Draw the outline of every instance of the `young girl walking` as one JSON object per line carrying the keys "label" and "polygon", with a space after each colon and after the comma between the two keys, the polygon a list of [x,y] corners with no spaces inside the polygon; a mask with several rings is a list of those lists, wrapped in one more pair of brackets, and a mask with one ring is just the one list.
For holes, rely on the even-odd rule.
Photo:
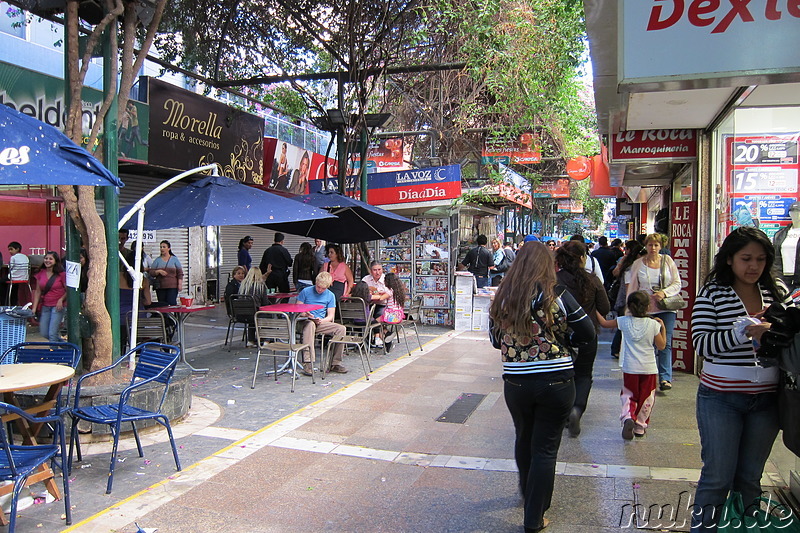
{"label": "young girl walking", "polygon": [[619,362],[623,372],[623,384],[621,394],[622,411],[621,416],[623,426],[621,438],[628,440],[645,435],[654,403],[657,384],[658,372],[654,349],[663,350],[666,344],[666,330],[663,322],[659,317],[648,316],[648,309],[650,302],[649,295],[643,291],[637,291],[630,294],[627,300],[627,305],[630,315],[621,316],[613,320],[606,320],[597,312],[599,324],[607,328],[618,328],[622,333],[622,343]]}

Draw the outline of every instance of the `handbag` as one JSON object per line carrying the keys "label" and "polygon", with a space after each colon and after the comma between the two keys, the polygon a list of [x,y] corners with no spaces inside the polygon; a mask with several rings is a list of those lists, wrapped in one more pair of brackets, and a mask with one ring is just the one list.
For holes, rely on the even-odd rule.
{"label": "handbag", "polygon": [[[748,532],[757,533],[800,533],[800,521],[784,506],[769,498],[760,497],[754,500],[752,505],[745,509],[741,494],[737,492],[731,492],[722,509],[717,528],[717,533],[743,533]],[[752,513],[752,506],[761,504],[763,502],[767,503],[768,510],[759,509]]]}
{"label": "handbag", "polygon": [[399,307],[386,307],[383,313],[379,318],[379,321],[388,324],[398,324],[402,322],[405,318],[405,314],[403,309]]}
{"label": "handbag", "polygon": [[[678,310],[686,308],[688,304],[684,298],[679,294],[668,296],[661,300],[656,302],[657,307],[663,310]],[[663,282],[666,266],[666,259],[662,256],[659,277],[659,290],[663,290],[665,287]]]}

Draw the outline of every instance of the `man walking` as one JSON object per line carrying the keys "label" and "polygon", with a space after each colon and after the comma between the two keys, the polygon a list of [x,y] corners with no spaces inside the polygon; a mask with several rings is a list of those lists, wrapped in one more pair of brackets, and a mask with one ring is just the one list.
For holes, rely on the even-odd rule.
{"label": "man walking", "polygon": [[[292,259],[288,251],[283,245],[284,239],[284,234],[275,232],[274,244],[264,251],[259,267],[265,278],[267,289],[275,289],[279,292],[285,293],[289,292],[289,268],[292,264]],[[288,299],[282,299],[281,302],[285,304]]]}
{"label": "man walking", "polygon": [[477,246],[468,251],[461,265],[474,275],[476,279],[476,283],[478,288],[486,287],[489,283],[488,271],[490,266],[494,264],[492,254],[486,247],[488,241],[486,236],[482,234],[476,238]]}
{"label": "man walking", "polygon": [[613,282],[613,278],[612,271],[616,264],[614,251],[608,244],[607,236],[601,236],[598,240],[599,248],[593,251],[591,255],[598,262],[603,275],[605,288],[608,290]]}

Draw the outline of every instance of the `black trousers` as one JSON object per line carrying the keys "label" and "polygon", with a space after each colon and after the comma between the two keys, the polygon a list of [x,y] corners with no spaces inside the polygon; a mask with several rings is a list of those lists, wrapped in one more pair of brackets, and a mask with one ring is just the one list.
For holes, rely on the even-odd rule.
{"label": "black trousers", "polygon": [[[268,289],[276,289],[277,292],[288,293],[290,289],[288,274],[287,272],[280,272],[272,271],[266,279],[265,283]],[[280,299],[280,303],[287,303],[289,298]]]}
{"label": "black trousers", "polygon": [[524,498],[524,527],[533,529],[542,528],[544,512],[550,507],[555,477],[556,459],[566,421],[575,399],[575,386],[573,380],[554,380],[545,374],[535,377],[523,377],[504,375],[504,392],[505,400],[515,426],[515,459],[518,467],[520,487]]}
{"label": "black trousers", "polygon": [[593,367],[597,352],[597,340],[580,346],[577,359],[574,363],[575,379],[575,388],[576,392],[574,406],[580,408],[583,413],[586,409],[593,382]]}

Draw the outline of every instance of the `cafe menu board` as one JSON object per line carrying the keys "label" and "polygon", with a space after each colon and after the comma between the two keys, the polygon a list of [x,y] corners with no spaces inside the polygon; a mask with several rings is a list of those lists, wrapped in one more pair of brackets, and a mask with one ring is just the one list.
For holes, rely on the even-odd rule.
{"label": "cafe menu board", "polygon": [[725,154],[724,171],[726,182],[725,190],[730,211],[727,217],[727,232],[719,237],[723,239],[731,230],[741,226],[750,226],[759,227],[771,238],[782,227],[789,223],[789,207],[798,200],[798,173],[800,169],[798,162],[798,144],[800,133],[776,134],[759,134],[738,136],[732,135],[724,137]]}

